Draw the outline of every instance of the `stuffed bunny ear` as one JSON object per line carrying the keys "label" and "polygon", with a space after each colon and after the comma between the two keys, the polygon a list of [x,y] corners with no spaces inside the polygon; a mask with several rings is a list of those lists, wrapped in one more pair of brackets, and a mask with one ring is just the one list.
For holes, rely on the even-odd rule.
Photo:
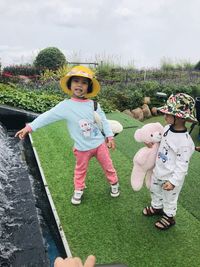
{"label": "stuffed bunny ear", "polygon": [[135,131],[134,138],[137,142],[141,142],[141,129],[138,129]]}

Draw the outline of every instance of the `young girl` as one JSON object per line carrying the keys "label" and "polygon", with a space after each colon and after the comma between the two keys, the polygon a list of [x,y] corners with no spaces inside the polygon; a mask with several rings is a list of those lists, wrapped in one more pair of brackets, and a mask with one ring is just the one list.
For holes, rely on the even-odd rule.
{"label": "young girl", "polygon": [[23,139],[29,132],[34,131],[46,125],[59,120],[66,120],[68,129],[71,137],[74,141],[74,154],[76,158],[76,163],[74,173],[74,193],[71,200],[71,203],[77,205],[81,203],[81,199],[84,191],[86,174],[89,161],[92,157],[96,157],[103,169],[107,179],[111,187],[110,193],[112,197],[118,197],[120,193],[119,188],[118,178],[111,159],[108,148],[115,149],[115,144],[112,131],[111,130],[105,115],[98,103],[97,111],[101,118],[105,137],[102,134],[94,120],[94,106],[93,101],[87,98],[96,96],[101,88],[99,82],[95,79],[94,74],[89,68],[82,66],[76,66],[60,80],[60,84],[63,91],[71,96],[72,99],[64,100],[48,111],[40,115],[32,122],[26,125],[26,127],[17,132],[15,136]]}
{"label": "young girl", "polygon": [[164,127],[164,131],[157,155],[156,163],[153,171],[152,180],[152,184],[150,189],[151,193],[151,206],[144,207],[143,213],[145,216],[162,215],[161,219],[154,223],[156,227],[162,230],[165,230],[176,224],[174,217],[176,215],[178,198],[184,182],[184,179],[187,173],[189,161],[194,150],[194,144],[185,126],[186,122],[196,122],[195,114],[195,102],[193,98],[186,94],[180,93],[175,95],[171,95],[168,99],[166,105],[158,109],[158,110],[162,112],[168,125]]}

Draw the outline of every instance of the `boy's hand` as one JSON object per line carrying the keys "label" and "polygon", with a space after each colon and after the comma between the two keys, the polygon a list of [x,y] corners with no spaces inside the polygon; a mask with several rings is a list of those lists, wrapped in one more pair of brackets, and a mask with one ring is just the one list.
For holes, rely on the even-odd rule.
{"label": "boy's hand", "polygon": [[163,187],[163,189],[168,191],[173,190],[175,186],[171,183],[168,181],[164,183],[162,187]]}
{"label": "boy's hand", "polygon": [[196,151],[200,152],[200,146],[196,146],[195,149]]}
{"label": "boy's hand", "polygon": [[144,143],[148,148],[152,148],[152,145],[153,147],[154,143],[149,142],[151,143]]}
{"label": "boy's hand", "polygon": [[21,138],[21,140],[25,138],[25,137],[29,132],[27,128],[28,127],[24,127],[24,128],[18,131],[15,135],[15,137],[19,137],[20,140]]}
{"label": "boy's hand", "polygon": [[107,146],[109,149],[113,149],[114,150],[116,146],[115,143],[114,139],[112,139],[106,138],[106,142]]}

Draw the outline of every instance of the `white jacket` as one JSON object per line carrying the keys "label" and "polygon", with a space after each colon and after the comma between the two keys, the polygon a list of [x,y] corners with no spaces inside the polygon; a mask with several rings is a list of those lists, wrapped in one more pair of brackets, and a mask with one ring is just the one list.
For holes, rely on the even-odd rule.
{"label": "white jacket", "polygon": [[169,180],[173,185],[177,186],[182,184],[184,180],[185,175],[187,174],[189,162],[192,155],[195,149],[195,147],[191,137],[187,131],[187,130],[179,132],[174,130],[172,126],[168,125],[164,127],[164,131],[158,151],[157,155],[156,162],[153,172],[155,176],[159,179],[164,180]]}

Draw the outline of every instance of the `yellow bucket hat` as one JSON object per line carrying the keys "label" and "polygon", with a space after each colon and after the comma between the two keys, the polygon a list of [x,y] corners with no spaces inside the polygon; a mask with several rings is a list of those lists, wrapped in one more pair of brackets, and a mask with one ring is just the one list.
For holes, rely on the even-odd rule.
{"label": "yellow bucket hat", "polygon": [[72,91],[70,89],[67,84],[68,80],[73,76],[78,76],[88,78],[92,81],[92,92],[91,92],[87,94],[86,95],[87,98],[93,97],[97,95],[100,90],[100,85],[98,81],[95,78],[94,72],[92,71],[88,68],[84,66],[76,66],[72,68],[71,71],[66,74],[60,81],[60,85],[63,91],[68,94],[71,95],[72,95]]}

